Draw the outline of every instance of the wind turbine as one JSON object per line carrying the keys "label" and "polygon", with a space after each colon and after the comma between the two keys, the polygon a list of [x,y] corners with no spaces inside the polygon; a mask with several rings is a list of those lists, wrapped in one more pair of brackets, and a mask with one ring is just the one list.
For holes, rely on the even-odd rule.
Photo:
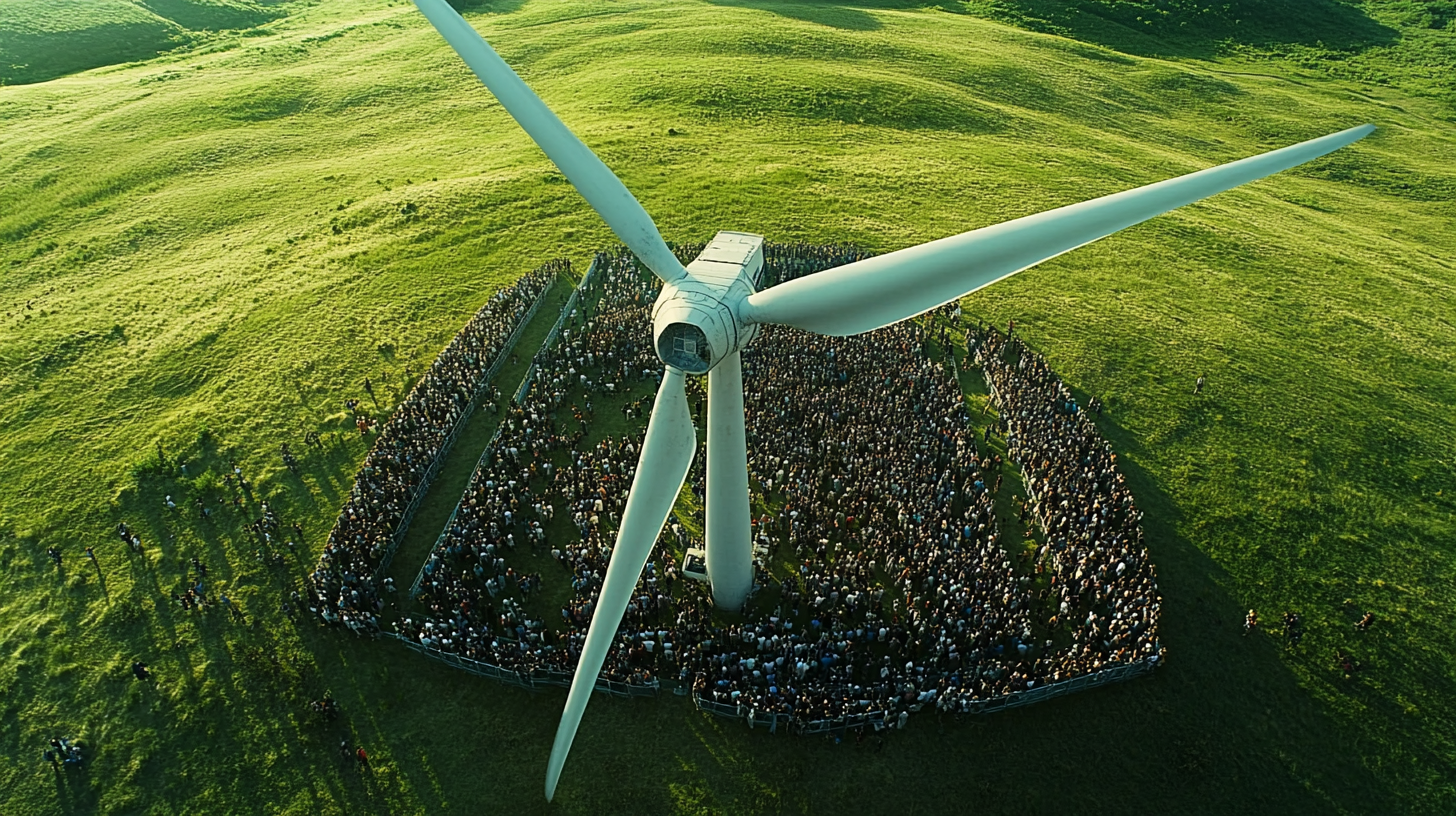
{"label": "wind turbine", "polygon": [[622,241],[664,284],[652,310],[655,347],[665,368],[613,552],[549,759],[545,791],[550,801],[586,705],[638,579],[688,473],[697,442],[685,393],[684,374],[708,375],[706,564],[715,605],[740,609],[752,585],[752,558],[740,351],[755,338],[760,324],[781,324],[828,336],[851,336],[909,319],[1044,261],[1171,210],[1311,160],[1356,141],[1375,129],[1367,124],[1232,163],[851,263],[756,292],[754,282],[763,262],[762,236],[721,231],[698,258],[684,267],[667,247],[653,221],[619,179],[581,142],[445,0],[413,0],[418,8]]}

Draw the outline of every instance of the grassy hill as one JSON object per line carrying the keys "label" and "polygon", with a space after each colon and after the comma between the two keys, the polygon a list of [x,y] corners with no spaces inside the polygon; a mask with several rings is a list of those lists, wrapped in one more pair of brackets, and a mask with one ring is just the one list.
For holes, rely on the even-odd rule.
{"label": "grassy hill", "polygon": [[[1450,812],[1456,808],[1456,654],[1456,433],[1456,322],[1456,113],[1450,93],[1451,17],[1444,2],[1246,4],[1257,27],[1177,2],[766,3],[539,0],[469,4],[469,18],[640,198],[670,241],[703,240],[720,227],[888,250],[1190,171],[1368,121],[1381,130],[1349,149],[1069,254],[967,299],[966,309],[1026,334],[1075,387],[1101,396],[1141,503],[1164,590],[1168,666],[1152,679],[981,720],[911,728],[880,752],[756,734],[700,717],[679,700],[594,700],[553,807],[540,797],[546,757],[564,694],[526,695],[425,662],[401,649],[292,624],[277,608],[316,556],[364,449],[346,438],[305,455],[301,480],[284,471],[276,450],[311,429],[345,429],[342,402],[376,381],[381,413],[495,288],[563,254],[581,266],[612,236],[407,2],[228,3],[228,29],[135,65],[222,3],[78,3],[73,26],[15,0],[0,6],[0,64],[31,47],[34,84],[0,88],[0,705],[0,810],[8,813],[681,812]],[[233,510],[211,523],[162,512],[162,497],[215,500],[234,457],[285,521],[301,521],[308,541],[284,569],[260,564]],[[184,612],[168,602],[196,556],[260,624],[250,628]],[[1303,612],[1310,633],[1297,651],[1237,634],[1240,612],[1253,605],[1271,622],[1286,608]],[[44,740],[64,733],[95,746],[86,772],[55,775],[39,760]],[[370,748],[377,771],[362,778],[333,754],[341,731]],[[345,706],[343,725],[313,723],[303,703],[330,688]],[[83,41],[94,30],[116,54],[83,65],[52,46]],[[436,490],[414,536],[418,545],[457,498]],[[143,530],[147,552],[132,557],[110,531],[123,519]],[[126,667],[140,656],[161,680],[139,686]],[[1363,664],[1349,679],[1334,664],[1337,648]],[[1367,608],[1379,621],[1362,635],[1351,624]],[[52,545],[67,552],[59,574],[43,554]]]}
{"label": "grassy hill", "polygon": [[252,29],[279,15],[268,8],[280,0],[134,0],[7,0],[0,4],[0,85],[33,83],[97,67],[151,58],[174,48],[204,44],[215,31]]}

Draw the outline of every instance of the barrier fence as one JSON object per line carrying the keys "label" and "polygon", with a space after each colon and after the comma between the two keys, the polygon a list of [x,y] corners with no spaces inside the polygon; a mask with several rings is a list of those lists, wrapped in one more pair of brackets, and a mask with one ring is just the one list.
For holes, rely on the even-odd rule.
{"label": "barrier fence", "polygon": [[[463,430],[489,388],[492,380],[506,359],[512,354],[517,343],[543,302],[547,299],[554,285],[554,280],[535,300],[503,344],[495,359],[479,379],[475,390],[461,414],[443,440],[437,454],[421,478],[409,503],[403,511],[384,555],[371,578],[377,583],[386,575],[395,553],[404,539],[414,516],[427,493],[432,482],[442,467],[457,437]],[[570,261],[564,260],[551,262],[558,265],[555,273],[570,272]]]}
{"label": "barrier fence", "polygon": [[869,712],[831,719],[797,722],[789,713],[761,711],[754,707],[711,701],[694,694],[693,703],[698,710],[729,719],[743,720],[750,729],[765,728],[770,734],[776,734],[781,730],[794,735],[809,736],[839,733],[846,734],[856,729],[868,726],[875,731],[886,726],[886,711]]}
{"label": "barrier fence", "polygon": [[[483,677],[530,690],[548,687],[570,688],[573,674],[551,670],[539,669],[528,672],[503,668],[457,654],[434,649],[396,634],[388,634],[412,650],[426,656]],[[660,683],[656,678],[647,684],[625,683],[599,677],[594,688],[595,692],[624,698],[657,696],[660,691]]]}
{"label": "barrier fence", "polygon": [[[723,718],[743,721],[750,729],[763,728],[772,734],[783,732],[798,736],[843,735],[867,727],[877,731],[892,724],[889,710],[879,710],[822,720],[796,721],[789,713],[761,711],[755,706],[717,702],[692,693],[692,702],[698,710]],[[955,713],[984,714],[1015,708],[1101,686],[1124,681],[1153,672],[1159,661],[1154,657],[1030,689],[971,703],[969,708]],[[385,633],[408,648],[425,656],[489,679],[530,690],[548,687],[570,688],[572,679],[571,673],[542,669],[527,671],[507,669],[460,655],[435,649],[396,634]],[[647,684],[628,683],[599,678],[594,688],[595,692],[624,698],[659,696],[662,684],[655,678]]]}
{"label": "barrier fence", "polygon": [[[601,263],[602,255],[598,254],[593,260],[582,280],[572,291],[566,302],[562,307],[558,318],[540,347],[549,348],[554,344],[571,313],[579,303],[581,293],[589,287]],[[417,596],[435,552],[441,548],[455,520],[459,507],[458,501],[411,586],[410,598]],[[475,487],[476,479],[487,459],[492,452],[501,433],[501,427],[499,423],[475,465],[465,491],[467,493]],[[535,357],[539,355],[538,350],[513,397],[514,404],[523,401],[534,380],[538,367]],[[469,417],[467,412],[458,428],[463,427],[463,420]],[[416,503],[423,493],[416,496]]]}
{"label": "barrier fence", "polygon": [[[765,727],[771,734],[783,730],[799,735],[846,734],[853,730],[867,726],[877,730],[887,725],[888,711],[879,711],[848,715],[838,718],[797,723],[786,713],[761,711],[751,706],[713,701],[694,693],[692,697],[696,708],[719,717],[744,721],[750,728]],[[1018,707],[1096,687],[1123,681],[1151,673],[1159,663],[1156,656],[1129,664],[1125,664],[1031,689],[1007,694],[999,697],[971,702],[968,708],[957,713],[986,714]]]}

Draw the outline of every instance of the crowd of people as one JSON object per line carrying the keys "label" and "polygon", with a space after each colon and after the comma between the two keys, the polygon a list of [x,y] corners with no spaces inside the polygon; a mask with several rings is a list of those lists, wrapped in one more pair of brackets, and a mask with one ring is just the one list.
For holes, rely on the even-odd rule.
{"label": "crowd of people", "polygon": [[[596,303],[595,309],[574,309],[555,344],[541,350],[535,360],[534,382],[523,401],[511,404],[497,437],[468,486],[445,535],[427,561],[419,599],[431,613],[426,620],[404,619],[399,633],[426,646],[517,671],[572,671],[590,618],[592,597],[604,578],[613,532],[635,469],[636,449],[630,438],[608,438],[594,445],[583,445],[594,411],[593,396],[627,393],[629,384],[655,381],[662,368],[652,348],[649,308],[656,294],[653,285],[638,272],[630,256],[599,256],[597,272],[582,291],[583,303]],[[570,575],[574,598],[562,611],[566,630],[561,636],[539,615],[528,614],[521,602],[540,587],[541,577],[520,572],[509,562],[516,548],[547,549]],[[621,650],[614,650],[606,674],[609,679],[649,682],[652,674],[621,662]],[[546,532],[559,512],[574,534],[565,540],[550,540]],[[634,607],[663,603],[661,593],[650,600],[634,600]],[[654,565],[648,585],[656,584]]]}
{"label": "crowd of people", "polygon": [[[560,273],[570,268],[565,260],[544,265],[491,297],[447,346],[378,432],[308,582],[311,609],[327,622],[345,625],[357,631],[378,625],[376,614],[382,605],[374,580],[376,571],[393,547],[405,512],[456,423],[483,384],[512,334]],[[369,434],[371,426],[355,404],[361,434]]]}
{"label": "crowd of people", "polygon": [[1037,571],[1050,574],[1050,601],[1055,607],[1049,625],[1071,629],[1074,644],[1061,660],[1060,670],[1075,675],[1096,671],[1107,665],[1162,657],[1156,634],[1161,600],[1140,524],[1142,518],[1110,444],[1101,436],[1092,417],[1041,356],[1016,337],[981,325],[968,336],[968,352],[982,367],[999,407],[999,430],[1005,434],[1008,455],[1021,466],[1032,514],[1047,540],[1036,551]]}
{"label": "crowd of people", "polygon": [[[976,702],[1119,665],[1159,657],[1156,583],[1130,496],[1110,450],[1091,420],[1039,356],[1014,339],[982,327],[971,331],[968,349],[994,387],[1009,457],[1023,468],[1029,498],[1021,519],[1034,518],[1045,539],[1003,539],[997,508],[1004,462],[974,430],[953,367],[926,353],[928,339],[944,339],[946,330],[910,321],[856,338],[827,338],[770,326],[744,354],[749,465],[755,492],[754,536],[769,554],[745,623],[715,624],[705,586],[680,575],[666,548],[648,565],[602,673],[609,680],[646,684],[666,673],[704,698],[760,714],[783,713],[800,723],[855,714],[903,725],[906,713],[929,705],[945,712],[971,710]],[[570,673],[576,664],[637,460],[640,435],[590,437],[596,407],[611,401],[638,427],[650,412],[650,391],[662,369],[650,344],[654,283],[625,255],[599,257],[597,276],[556,344],[538,354],[535,386],[510,411],[426,568],[419,595],[429,614],[399,623],[403,638],[513,671]],[[857,259],[851,249],[769,245],[765,281],[779,281]],[[571,582],[558,622],[535,601],[544,580]],[[549,553],[562,574],[547,579],[522,567],[524,552]],[[681,523],[672,521],[663,538],[690,545]],[[702,458],[690,477],[702,495]]]}

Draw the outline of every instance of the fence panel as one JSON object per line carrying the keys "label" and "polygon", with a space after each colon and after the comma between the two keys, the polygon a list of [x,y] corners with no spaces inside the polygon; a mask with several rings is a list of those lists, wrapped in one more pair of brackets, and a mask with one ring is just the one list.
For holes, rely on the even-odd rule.
{"label": "fence panel", "polygon": [[[531,690],[543,687],[570,688],[573,675],[563,672],[539,669],[529,673],[507,669],[450,652],[440,651],[394,633],[385,633],[385,636],[393,638],[411,650],[449,665],[489,679]],[[625,698],[659,696],[661,683],[655,679],[645,684],[628,683],[600,678],[594,686],[594,692]]]}
{"label": "fence panel", "polygon": [[[582,280],[572,291],[552,328],[543,342],[542,349],[553,344],[579,300],[579,294],[588,288],[601,264],[600,254],[592,262]],[[422,565],[410,589],[410,598],[417,597],[426,574],[425,568],[433,554],[442,546],[455,520],[459,507],[458,501],[436,540],[430,555]],[[476,463],[466,488],[467,493],[475,486],[475,480],[487,458],[493,451],[502,429],[499,424]],[[517,404],[523,400],[533,382],[538,367],[534,358],[513,398]]]}
{"label": "fence panel", "polygon": [[[1159,661],[1154,657],[1132,663],[1117,666],[1097,672],[985,700],[973,702],[966,713],[985,714],[1023,706],[1107,684],[1123,681],[1151,673]],[[694,692],[691,696],[696,709],[716,716],[745,721],[751,728],[766,722],[771,722],[771,731],[793,723],[789,715],[755,712],[752,708],[707,699]],[[879,728],[888,726],[888,712],[871,712],[863,714],[853,714],[829,720],[818,720],[797,724],[790,732],[806,735],[816,735],[836,733],[846,734],[851,730],[865,726]]]}
{"label": "fence panel", "polygon": [[[492,363],[480,377],[475,389],[460,416],[445,437],[435,457],[421,478],[410,501],[401,515],[387,548],[372,577],[377,583],[387,573],[395,553],[405,537],[415,514],[444,463],[456,439],[463,430],[489,388],[492,380],[510,354],[553,287],[548,285],[531,305],[503,344]],[[565,268],[569,273],[570,267],[568,261]]]}

